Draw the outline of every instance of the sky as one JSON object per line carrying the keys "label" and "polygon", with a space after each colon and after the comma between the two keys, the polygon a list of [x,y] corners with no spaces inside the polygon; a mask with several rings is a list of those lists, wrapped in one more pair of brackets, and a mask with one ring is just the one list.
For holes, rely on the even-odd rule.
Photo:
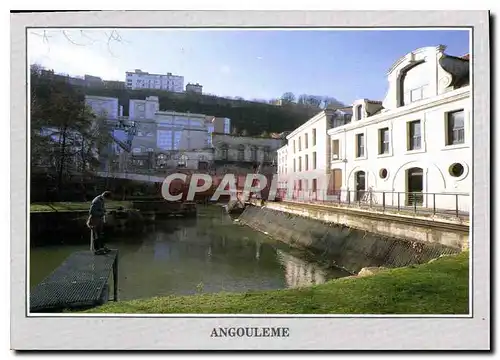
{"label": "sky", "polygon": [[387,89],[386,73],[399,58],[420,47],[443,45],[447,46],[446,53],[457,56],[469,53],[469,30],[334,30],[278,30],[204,29],[200,30],[162,29],[72,29],[64,31],[60,29],[45,30],[31,29],[28,35],[28,51],[29,61],[71,76],[88,74],[98,76],[106,80],[125,80],[125,72],[139,69],[152,73],[164,74],[168,72],[184,76],[184,83],[198,83],[203,85],[203,92],[223,96],[238,96],[248,99],[276,99],[286,92],[334,97],[345,104],[350,104],[357,99],[383,100]]}

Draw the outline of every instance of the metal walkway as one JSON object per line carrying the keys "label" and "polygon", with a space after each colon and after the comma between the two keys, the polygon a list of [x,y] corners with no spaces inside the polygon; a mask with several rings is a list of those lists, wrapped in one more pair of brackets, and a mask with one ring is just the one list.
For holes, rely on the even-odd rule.
{"label": "metal walkway", "polygon": [[118,268],[118,250],[112,250],[104,255],[95,255],[90,251],[82,251],[71,254],[63,263],[38,285],[30,291],[30,311],[33,312],[53,311],[72,308],[97,306],[108,300],[108,281],[110,273],[113,272],[114,295],[112,300],[117,301],[117,296],[118,282],[117,278]]}

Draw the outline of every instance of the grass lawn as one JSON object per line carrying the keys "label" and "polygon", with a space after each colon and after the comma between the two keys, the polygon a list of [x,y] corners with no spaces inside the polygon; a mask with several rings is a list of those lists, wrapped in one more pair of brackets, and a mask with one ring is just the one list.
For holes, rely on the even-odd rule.
{"label": "grass lawn", "polygon": [[[92,202],[88,202],[65,202],[43,203],[34,203],[30,204],[30,212],[55,212],[62,211],[60,212],[75,211],[88,211]],[[106,201],[106,209],[110,210],[118,208],[120,206],[127,208],[131,206],[131,203],[126,201]]]}
{"label": "grass lawn", "polygon": [[336,279],[324,284],[295,289],[241,293],[226,293],[160,297],[142,300],[109,302],[102,306],[85,311],[91,313],[125,313],[144,314],[149,313],[250,314],[421,314],[467,314],[469,299],[469,251],[454,256],[444,257],[426,264],[384,271],[369,277]]}

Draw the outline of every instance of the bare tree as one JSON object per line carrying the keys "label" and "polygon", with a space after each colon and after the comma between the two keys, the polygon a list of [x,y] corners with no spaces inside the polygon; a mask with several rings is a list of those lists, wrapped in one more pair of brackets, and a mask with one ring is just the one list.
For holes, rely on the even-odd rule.
{"label": "bare tree", "polygon": [[109,29],[104,31],[100,34],[95,34],[90,30],[85,30],[81,29],[79,30],[47,29],[30,30],[30,34],[37,36],[42,38],[43,43],[47,45],[50,52],[50,45],[51,41],[59,37],[76,46],[90,46],[99,43],[103,43],[106,45],[109,52],[113,57],[117,57],[113,54],[112,48],[113,44],[122,43],[130,43],[126,39],[125,40],[117,29]]}
{"label": "bare tree", "polygon": [[296,98],[294,94],[291,92],[286,92],[282,95],[281,100],[286,103],[291,103],[295,102]]}

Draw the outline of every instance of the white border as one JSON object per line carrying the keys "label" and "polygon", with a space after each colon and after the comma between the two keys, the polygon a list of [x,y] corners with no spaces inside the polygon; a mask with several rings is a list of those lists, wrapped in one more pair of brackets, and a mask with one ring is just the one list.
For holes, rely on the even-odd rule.
{"label": "white border", "polygon": [[[412,11],[356,12],[343,11],[299,12],[200,12],[155,12],[119,12],[20,14],[12,15],[11,72],[11,93],[23,95],[26,91],[24,81],[18,81],[26,75],[25,26],[168,26],[323,26],[430,26],[474,26],[474,38],[473,61],[475,69],[473,77],[474,97],[474,186],[482,191],[473,191],[474,211],[473,227],[474,251],[470,253],[474,260],[472,277],[474,281],[473,318],[462,319],[458,317],[430,316],[401,320],[410,316],[398,316],[396,320],[378,316],[338,316],[297,319],[267,316],[250,318],[238,315],[214,319],[217,315],[194,318],[190,316],[151,319],[131,316],[124,320],[111,316],[59,317],[25,317],[25,306],[26,274],[26,216],[28,212],[26,204],[26,101],[24,97],[13,97],[11,105],[11,150],[12,154],[11,187],[12,238],[11,243],[11,322],[12,326],[11,347],[18,349],[286,349],[489,349],[489,344],[489,186],[489,34],[488,13],[484,11],[438,11],[420,12],[418,17]],[[210,331],[216,326],[290,326],[291,337],[277,339],[209,338]],[[372,333],[360,342],[358,333]],[[197,338],[196,345],[190,340]]]}

